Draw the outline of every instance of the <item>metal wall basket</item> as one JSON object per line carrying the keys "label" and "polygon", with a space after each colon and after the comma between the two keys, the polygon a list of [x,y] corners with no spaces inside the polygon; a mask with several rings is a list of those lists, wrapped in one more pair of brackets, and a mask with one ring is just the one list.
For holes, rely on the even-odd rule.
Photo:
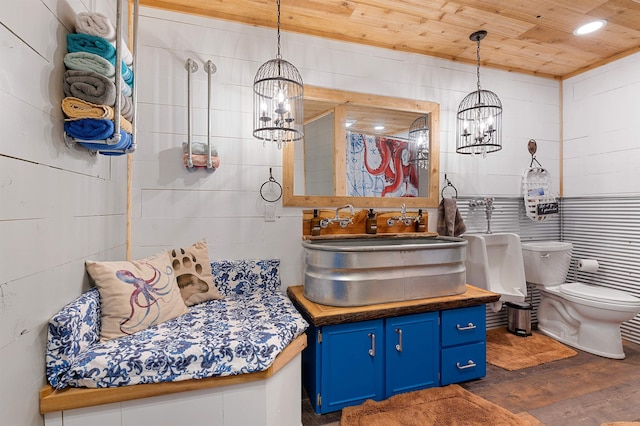
{"label": "metal wall basket", "polygon": [[522,182],[522,186],[525,210],[527,217],[534,221],[542,221],[558,215],[559,211],[559,205],[557,199],[556,194],[552,193],[551,184],[551,178],[549,172],[542,167],[530,167],[524,171]]}

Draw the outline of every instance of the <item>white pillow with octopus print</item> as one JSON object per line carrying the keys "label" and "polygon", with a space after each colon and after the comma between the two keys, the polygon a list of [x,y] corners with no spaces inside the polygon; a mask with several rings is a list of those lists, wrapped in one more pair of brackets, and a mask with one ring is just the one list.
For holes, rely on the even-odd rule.
{"label": "white pillow with octopus print", "polygon": [[132,334],[187,313],[188,309],[181,295],[169,254],[163,252],[149,258],[131,261],[100,262],[87,260],[85,263],[86,269],[99,291],[100,297],[101,322],[100,335],[101,342]]}

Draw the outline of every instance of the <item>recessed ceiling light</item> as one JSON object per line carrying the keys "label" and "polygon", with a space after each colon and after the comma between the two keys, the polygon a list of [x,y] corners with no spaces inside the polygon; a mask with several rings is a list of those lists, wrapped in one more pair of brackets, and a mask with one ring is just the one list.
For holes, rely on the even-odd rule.
{"label": "recessed ceiling light", "polygon": [[596,20],[583,25],[575,29],[573,32],[574,35],[585,35],[591,33],[600,29],[606,25],[607,21],[605,20]]}
{"label": "recessed ceiling light", "polygon": [[381,125],[378,125],[373,128],[378,131],[384,130],[385,127]]}
{"label": "recessed ceiling light", "polygon": [[352,126],[352,125],[356,123],[356,120],[351,120],[347,119],[345,123],[345,127],[348,128]]}

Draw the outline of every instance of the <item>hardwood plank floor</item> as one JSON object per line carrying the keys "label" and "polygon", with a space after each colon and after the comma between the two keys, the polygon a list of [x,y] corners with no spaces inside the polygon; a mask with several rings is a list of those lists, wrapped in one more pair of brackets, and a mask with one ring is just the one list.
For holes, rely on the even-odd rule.
{"label": "hardwood plank floor", "polygon": [[[605,358],[578,350],[577,356],[511,372],[487,363],[487,377],[460,384],[466,389],[517,414],[525,412],[547,426],[571,426],[575,425],[596,426],[609,422],[640,422],[640,345],[623,341],[626,357],[623,361]],[[303,392],[302,411],[302,426],[339,426],[340,412],[319,415],[315,414],[305,392]]]}

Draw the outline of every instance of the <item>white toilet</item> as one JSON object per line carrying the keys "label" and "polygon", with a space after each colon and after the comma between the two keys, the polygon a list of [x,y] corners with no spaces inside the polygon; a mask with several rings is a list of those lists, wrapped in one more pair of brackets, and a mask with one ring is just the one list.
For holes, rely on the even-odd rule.
{"label": "white toilet", "polygon": [[493,234],[463,234],[462,237],[468,241],[465,265],[466,269],[467,283],[486,290],[501,294],[500,301],[490,304],[491,310],[495,312],[501,311],[503,302],[524,302],[527,292],[525,275],[522,252],[519,235],[512,233],[495,233]]}
{"label": "white toilet", "polygon": [[623,350],[620,329],[621,323],[633,319],[640,311],[640,299],[622,291],[575,282],[565,283],[571,260],[572,243],[548,241],[522,243],[526,280],[538,288],[541,295],[540,303],[537,311],[538,329],[543,333],[563,343],[588,352],[608,358],[621,359],[625,357]]}

